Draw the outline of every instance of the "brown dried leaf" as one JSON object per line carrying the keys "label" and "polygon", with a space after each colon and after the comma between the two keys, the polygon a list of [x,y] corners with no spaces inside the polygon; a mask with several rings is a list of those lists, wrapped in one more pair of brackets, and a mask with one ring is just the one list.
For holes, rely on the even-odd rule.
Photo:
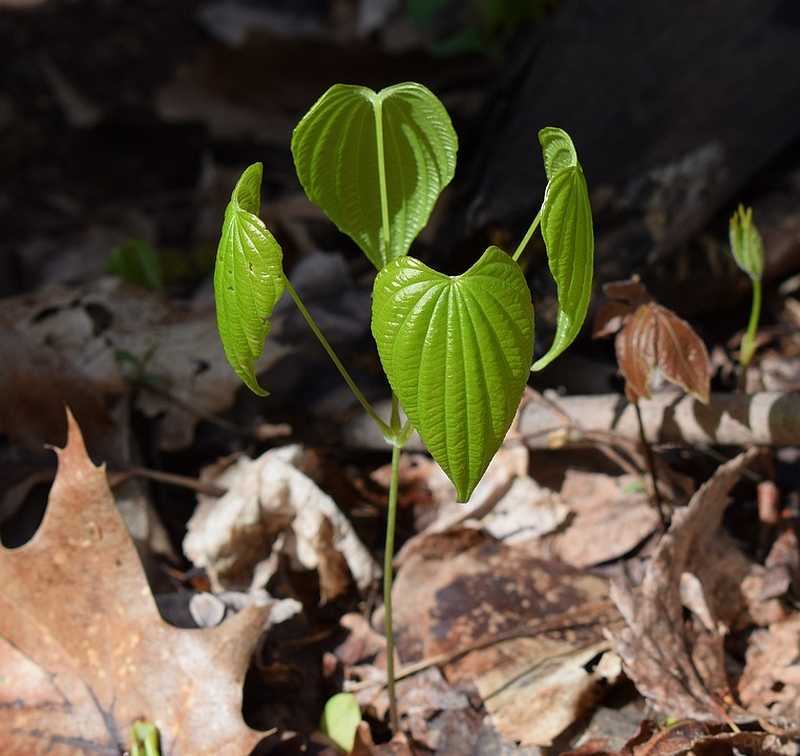
{"label": "brown dried leaf", "polygon": [[615,344],[618,363],[626,382],[626,394],[631,401],[636,401],[640,398],[650,398],[650,375],[657,368],[665,379],[681,387],[704,403],[708,403],[711,370],[709,357],[705,345],[689,324],[667,308],[652,302],[639,306],[616,337]]}
{"label": "brown dried leaf", "polygon": [[609,647],[601,629],[618,619],[606,599],[606,581],[561,564],[532,557],[525,547],[502,544],[482,533],[465,529],[424,536],[406,555],[393,592],[398,653],[403,664],[472,647],[470,651],[445,666],[446,679],[452,684],[475,684],[495,726],[505,739],[529,745],[547,745],[594,704],[599,689],[616,678],[615,655],[604,655]]}
{"label": "brown dried leaf", "polygon": [[47,754],[54,756],[79,752],[121,753],[127,748],[130,726],[142,716],[159,727],[163,748],[172,756],[207,754],[246,755],[265,735],[247,728],[241,714],[243,680],[254,645],[264,626],[265,611],[251,607],[215,629],[181,631],[162,622],[132,543],[115,508],[103,468],[90,463],[76,420],[69,414],[67,447],[58,451],[58,473],[52,488],[44,521],[31,541],[16,550],[0,550],[0,659],[0,738],[4,754]]}
{"label": "brown dried leaf", "polygon": [[603,285],[603,293],[610,300],[617,301],[629,305],[632,309],[651,301],[651,296],[637,274],[630,278],[617,281],[608,282]]}
{"label": "brown dried leaf", "polygon": [[[702,720],[723,720],[750,721],[754,717],[734,702],[726,671],[723,641],[729,629],[750,623],[740,585],[752,566],[731,540],[719,531],[729,492],[756,454],[752,451],[740,455],[719,468],[713,477],[698,490],[687,506],[676,513],[669,531],[662,539],[648,565],[641,585],[635,588],[622,581],[612,583],[611,595],[628,626],[614,634],[615,648],[624,661],[626,672],[641,693],[660,710],[671,715]],[[690,620],[683,621],[684,606],[694,612]]]}
{"label": "brown dried leaf", "polygon": [[546,539],[545,544],[551,551],[552,555],[573,566],[583,568],[619,558],[637,546],[658,527],[660,517],[641,488],[631,490],[638,481],[633,475],[614,477],[598,473],[588,473],[568,470],[561,491],[561,498],[571,509],[573,517],[568,526]]}

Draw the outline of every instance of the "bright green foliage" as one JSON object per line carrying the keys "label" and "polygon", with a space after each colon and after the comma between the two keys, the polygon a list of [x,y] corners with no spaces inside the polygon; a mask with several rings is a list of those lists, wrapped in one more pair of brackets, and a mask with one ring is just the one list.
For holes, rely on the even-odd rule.
{"label": "bright green foliage", "polygon": [[757,227],[752,221],[752,208],[745,209],[741,204],[730,219],[729,230],[730,246],[735,260],[739,267],[753,279],[761,279],[763,272],[763,242]]}
{"label": "bright green foliage", "polygon": [[149,289],[157,290],[162,288],[164,284],[161,263],[158,252],[145,240],[137,239],[132,239],[114,248],[106,264],[106,271],[130,283]]}
{"label": "bright green foliage", "polygon": [[263,166],[256,162],[245,170],[233,191],[230,202],[226,210],[221,239],[218,248],[214,279],[218,329],[227,359],[244,383],[258,395],[267,395],[266,391],[259,385],[255,373],[255,363],[263,351],[264,342],[270,330],[270,316],[285,287],[281,248],[257,215],[260,209],[260,194]]}
{"label": "bright green foliage", "polygon": [[404,410],[432,454],[454,484],[460,500],[466,502],[502,442],[513,419],[529,375],[533,338],[533,309],[528,287],[519,265],[498,247],[490,247],[470,269],[458,276],[442,275],[410,256],[393,261],[377,275],[373,291],[372,329],[384,371]]}
{"label": "bright green foliage", "polygon": [[131,726],[131,741],[130,756],[160,756],[161,752],[159,742],[159,734],[157,728],[152,723],[142,720],[138,720]]}
{"label": "bright green foliage", "polygon": [[730,245],[735,261],[742,270],[750,276],[753,288],[753,295],[750,316],[747,329],[741,344],[739,360],[744,369],[748,366],[754,354],[756,345],[755,341],[760,317],[762,290],[763,259],[764,255],[762,238],[752,219],[752,208],[745,208],[741,204],[730,220],[729,229]]}
{"label": "bright green foliage", "polygon": [[351,693],[338,693],[331,697],[325,704],[321,721],[320,729],[326,735],[340,748],[347,753],[353,750],[357,728],[361,720],[361,714],[357,698]]}
{"label": "bright green foliage", "polygon": [[541,212],[541,228],[547,251],[549,266],[558,289],[558,312],[555,338],[549,351],[532,365],[532,370],[540,370],[545,367],[567,348],[578,335],[587,314],[592,287],[594,240],[591,210],[586,181],[571,139],[563,130],[551,127],[540,130],[539,135],[548,182]]}
{"label": "bright green foliage", "polygon": [[402,83],[376,92],[366,87],[338,84],[330,88],[314,105],[295,128],[291,146],[298,177],[308,197],[324,211],[340,230],[353,239],[378,270],[393,259],[406,254],[412,242],[427,222],[438,195],[454,176],[458,140],[445,108],[432,92],[420,84]]}

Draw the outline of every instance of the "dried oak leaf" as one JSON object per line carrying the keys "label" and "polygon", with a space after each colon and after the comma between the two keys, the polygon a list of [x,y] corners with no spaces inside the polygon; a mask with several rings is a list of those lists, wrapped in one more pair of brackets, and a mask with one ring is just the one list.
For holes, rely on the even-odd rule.
{"label": "dried oak leaf", "polygon": [[665,379],[681,387],[704,403],[708,403],[711,371],[709,356],[705,345],[689,324],[667,308],[652,302],[640,305],[628,319],[616,338],[615,345],[617,360],[626,382],[626,394],[631,401],[650,397],[650,375],[657,368]]}
{"label": "dried oak leaf", "polygon": [[67,447],[57,451],[58,470],[42,525],[30,541],[16,550],[0,549],[0,729],[3,755],[67,754],[82,753],[119,754],[127,748],[131,723],[143,717],[158,726],[164,756],[245,755],[266,735],[248,728],[242,718],[242,685],[251,652],[264,625],[265,613],[262,609],[248,608],[217,628],[187,631],[168,626],[161,620],[134,547],[115,506],[103,468],[92,465],[75,419],[69,414]]}
{"label": "dried oak leaf", "polygon": [[[623,660],[626,672],[641,693],[660,710],[671,715],[701,720],[722,720],[751,721],[754,717],[734,702],[726,671],[724,640],[729,629],[749,624],[750,620],[741,585],[753,566],[729,538],[719,531],[729,492],[756,454],[751,449],[723,465],[694,495],[687,506],[676,513],[669,531],[662,539],[647,567],[641,585],[635,588],[620,580],[612,583],[611,596],[625,619],[626,628],[613,632],[615,648]],[[684,607],[691,611],[690,619],[684,621]]]}

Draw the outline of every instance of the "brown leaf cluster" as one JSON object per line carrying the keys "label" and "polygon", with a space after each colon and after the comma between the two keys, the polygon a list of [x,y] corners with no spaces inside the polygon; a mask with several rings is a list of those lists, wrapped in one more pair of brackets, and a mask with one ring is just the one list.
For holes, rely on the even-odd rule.
{"label": "brown leaf cluster", "polygon": [[609,300],[598,313],[594,328],[595,337],[608,336],[616,332],[615,347],[618,364],[626,382],[626,395],[632,403],[641,398],[651,398],[650,385],[652,373],[657,369],[664,379],[680,387],[704,403],[708,403],[711,369],[710,361],[705,345],[690,325],[667,308],[654,302],[637,278],[604,285],[604,292]]}

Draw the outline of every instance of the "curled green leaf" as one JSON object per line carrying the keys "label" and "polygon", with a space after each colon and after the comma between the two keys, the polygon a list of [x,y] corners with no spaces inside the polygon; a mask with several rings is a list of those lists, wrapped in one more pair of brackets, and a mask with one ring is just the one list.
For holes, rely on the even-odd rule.
{"label": "curled green leaf", "polygon": [[256,394],[264,396],[268,393],[259,385],[255,373],[255,363],[263,352],[264,342],[270,330],[270,316],[285,287],[285,280],[282,268],[282,252],[280,246],[257,215],[260,209],[260,194],[263,166],[256,162],[245,170],[237,183],[226,211],[215,264],[214,285],[218,329],[228,362],[246,385]]}
{"label": "curled green leaf", "polygon": [[547,353],[533,364],[531,370],[537,371],[545,367],[567,348],[578,335],[587,314],[592,287],[594,248],[593,224],[587,184],[571,140],[567,134],[560,129],[549,127],[540,132],[546,173],[549,179],[541,212],[541,228],[547,251],[549,267],[557,286],[558,312],[554,341]]}
{"label": "curled green leaf", "polygon": [[454,175],[458,142],[447,111],[432,92],[420,84],[403,83],[375,92],[367,87],[337,84],[330,88],[307,113],[294,130],[291,148],[298,177],[309,199],[320,207],[343,233],[351,237],[378,269],[394,259],[407,253],[412,242],[427,222],[438,196]]}
{"label": "curled green leaf", "polygon": [[761,236],[756,226],[752,220],[752,208],[745,209],[741,204],[730,219],[729,230],[729,237],[731,250],[737,265],[754,280],[761,278],[763,273],[763,244]]}
{"label": "curled green leaf", "polygon": [[448,276],[435,271],[412,257],[402,257],[392,262],[377,275],[373,291],[372,330],[385,373],[406,414],[437,461],[454,484],[460,501],[467,500],[502,442],[512,422],[529,375],[533,337],[533,309],[528,285],[518,264],[497,247],[490,247],[470,269],[458,276]]}

